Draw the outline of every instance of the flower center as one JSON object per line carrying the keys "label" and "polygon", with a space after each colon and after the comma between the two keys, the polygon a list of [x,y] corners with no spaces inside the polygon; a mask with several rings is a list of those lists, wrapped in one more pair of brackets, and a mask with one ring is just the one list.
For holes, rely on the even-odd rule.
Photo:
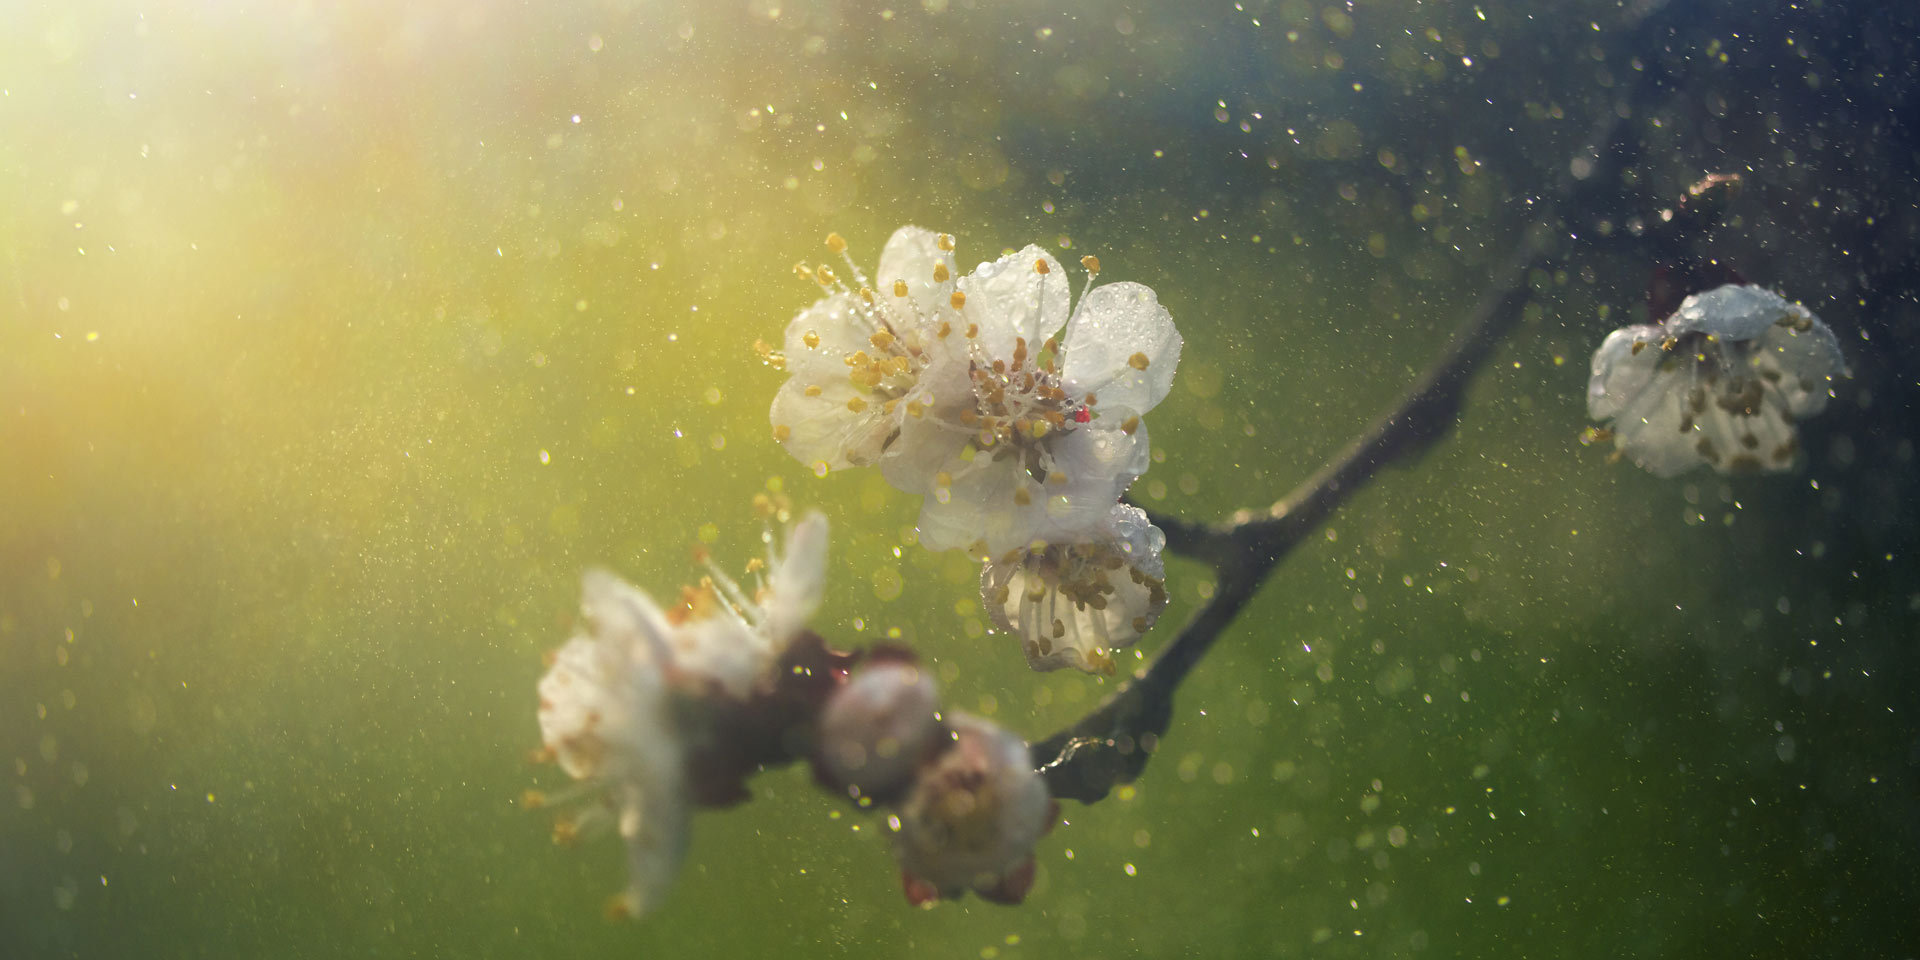
{"label": "flower center", "polygon": [[[1128,563],[1126,555],[1109,542],[1082,544],[1053,544],[1039,550],[1027,551],[1018,559],[1025,577],[1019,622],[1025,640],[1043,656],[1051,655],[1055,641],[1079,634],[1079,620],[1056,608],[1060,597],[1072,603],[1076,611],[1093,610],[1096,614],[1088,619],[1098,645],[1089,653],[1090,661],[1103,657],[1112,643],[1103,614],[1114,601],[1121,584],[1115,582],[1122,570],[1135,589],[1145,589],[1150,609],[1159,609],[1167,600],[1163,581]],[[1010,586],[1000,586],[992,599],[1004,609],[1012,599]],[[1135,634],[1143,634],[1152,625],[1146,617],[1135,617],[1131,625]]]}
{"label": "flower center", "polygon": [[989,452],[995,461],[1018,458],[1027,473],[1040,483],[1065,483],[1066,477],[1055,469],[1051,447],[1057,438],[1090,421],[1097,396],[1090,394],[1076,399],[1061,388],[1057,364],[1059,345],[1057,339],[1048,339],[1036,357],[1030,356],[1026,338],[1017,338],[1011,361],[975,356],[969,370],[975,407],[960,414],[961,423],[975,431],[970,445],[974,455]]}

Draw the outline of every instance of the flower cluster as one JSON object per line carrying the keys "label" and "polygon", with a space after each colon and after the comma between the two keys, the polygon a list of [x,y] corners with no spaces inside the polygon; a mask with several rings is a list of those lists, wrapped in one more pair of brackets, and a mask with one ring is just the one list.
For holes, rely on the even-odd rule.
{"label": "flower cluster", "polygon": [[1661,477],[1674,476],[1705,464],[1722,473],[1787,470],[1799,451],[1796,423],[1823,410],[1830,396],[1830,382],[1846,370],[1839,345],[1831,330],[1808,310],[1756,285],[1727,284],[1686,297],[1664,322],[1618,328],[1608,336],[1593,357],[1588,393],[1589,415],[1607,423],[1619,454]]}
{"label": "flower cluster", "polygon": [[[586,831],[614,827],[627,845],[630,882],[609,906],[615,915],[637,917],[653,909],[669,889],[688,847],[692,809],[729,806],[747,798],[745,779],[767,767],[810,757],[818,781],[866,808],[878,803],[894,809],[895,851],[910,902],[924,904],[971,890],[996,903],[1020,903],[1034,879],[1033,848],[1058,815],[1022,739],[982,719],[940,710],[932,679],[902,648],[882,647],[864,655],[835,652],[806,627],[823,594],[828,524],[816,513],[794,525],[782,551],[769,531],[767,556],[748,566],[760,579],[751,593],[708,561],[708,574],[667,607],[602,569],[584,575],[580,628],[555,654],[538,687],[542,753],[579,784],[554,798],[530,790],[527,806],[569,805],[554,826],[555,842],[570,843]],[[779,496],[761,498],[763,514],[784,520],[790,511]]]}
{"label": "flower cluster", "polygon": [[[813,513],[795,525],[782,552],[769,534],[767,559],[749,567],[762,577],[752,594],[709,563],[709,576],[682,590],[677,603],[664,608],[645,593],[603,570],[588,570],[583,579],[580,628],[555,654],[540,684],[538,717],[544,752],[581,785],[574,795],[591,798],[582,808],[556,822],[555,841],[569,842],[583,830],[612,825],[627,845],[631,884],[613,903],[614,911],[635,917],[650,910],[667,890],[686,851],[690,814],[693,807],[726,805],[745,797],[740,781],[758,765],[762,749],[744,730],[777,731],[810,712],[788,679],[795,668],[795,654],[820,649],[804,626],[822,597],[827,543],[827,521]],[[554,802],[541,794],[529,793],[530,807]]]}
{"label": "flower cluster", "polygon": [[1082,258],[1088,281],[1075,304],[1064,269],[1053,256],[1033,245],[957,275],[952,237],[909,226],[896,231],[882,251],[875,283],[859,270],[837,233],[827,243],[846,260],[848,280],[824,266],[795,268],[827,294],[788,324],[783,352],[762,344],[767,361],[792,373],[771,407],[773,437],[818,474],[850,466],[878,466],[892,486],[923,498],[918,537],[931,550],[966,549],[984,562],[983,599],[997,626],[1020,636],[1034,667],[1113,671],[1112,650],[1138,640],[1166,605],[1158,532],[1118,499],[1148,467],[1150,449],[1143,416],[1168,395],[1183,341],[1151,289],[1129,281],[1095,287],[1098,259]]}
{"label": "flower cluster", "polygon": [[1035,872],[1034,846],[1058,819],[1058,806],[1031,765],[1028,747],[1019,737],[983,719],[956,711],[941,714],[930,676],[905,651],[882,648],[829,699],[822,716],[814,757],[815,778],[855,800],[893,806],[894,849],[907,899],[918,906],[971,891],[993,903],[1021,903],[1031,887]]}

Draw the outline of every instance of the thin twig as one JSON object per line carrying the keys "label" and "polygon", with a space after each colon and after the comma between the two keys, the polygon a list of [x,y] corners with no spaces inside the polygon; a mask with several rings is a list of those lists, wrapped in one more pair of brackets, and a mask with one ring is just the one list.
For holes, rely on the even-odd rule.
{"label": "thin twig", "polygon": [[[1563,210],[1582,210],[1604,203],[1636,148],[1619,113],[1638,113],[1640,99],[1657,85],[1641,78],[1625,111],[1607,109],[1587,142],[1561,172],[1550,198],[1442,352],[1393,408],[1296,489],[1264,511],[1241,511],[1226,523],[1212,527],[1161,515],[1152,520],[1167,533],[1169,550],[1211,564],[1219,575],[1214,594],[1146,668],[1079,721],[1032,747],[1033,760],[1054,795],[1092,804],[1140,774],[1171,721],[1173,695],[1181,682],[1253,598],[1282,559],[1385,466],[1423,453],[1456,423],[1465,390],[1479,365],[1507,335],[1528,297],[1528,272],[1550,256]],[[1658,28],[1649,17],[1661,4],[1642,4],[1628,37],[1628,49],[1641,49]],[[1671,240],[1655,228],[1647,239]],[[1688,221],[1688,231],[1705,227]]]}

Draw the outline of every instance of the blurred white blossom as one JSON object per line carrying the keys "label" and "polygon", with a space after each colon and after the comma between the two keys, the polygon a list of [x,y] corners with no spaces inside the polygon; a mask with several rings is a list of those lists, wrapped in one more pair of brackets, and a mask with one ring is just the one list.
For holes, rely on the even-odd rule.
{"label": "blurred white blossom", "polygon": [[677,604],[663,610],[650,596],[601,569],[583,575],[580,630],[557,652],[539,687],[539,722],[544,747],[568,775],[583,782],[596,801],[556,824],[555,839],[568,840],[581,830],[610,822],[627,844],[631,883],[615,904],[620,912],[637,917],[655,906],[673,880],[687,846],[690,811],[695,802],[688,772],[690,717],[736,704],[773,679],[775,664],[818,606],[824,578],[828,528],[824,517],[812,513],[793,528],[783,553],[770,540],[763,584],[750,595],[716,568],[696,586],[684,588]]}
{"label": "blurred white blossom", "polygon": [[1165,536],[1139,507],[1116,503],[1095,535],[1082,543],[1053,543],[1036,549],[1017,550],[986,562],[981,575],[982,600],[996,628],[1018,636],[1032,668],[1042,671],[1071,667],[1087,672],[1111,674],[1115,671],[1114,650],[1131,645],[1150,629],[1167,605],[1162,558]]}
{"label": "blurred white blossom", "polygon": [[1729,284],[1687,297],[1664,323],[1623,327],[1612,332],[1594,354],[1588,392],[1589,416],[1608,423],[1619,453],[1658,476],[1670,477],[1705,464],[1722,473],[1790,469],[1799,448],[1796,423],[1823,410],[1830,396],[1830,382],[1846,370],[1838,342],[1826,325],[1808,310],[1758,286]]}

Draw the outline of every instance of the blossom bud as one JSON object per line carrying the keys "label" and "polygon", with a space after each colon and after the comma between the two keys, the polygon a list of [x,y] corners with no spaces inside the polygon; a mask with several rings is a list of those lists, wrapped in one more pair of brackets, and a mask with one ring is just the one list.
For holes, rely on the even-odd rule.
{"label": "blossom bud", "polygon": [[912,784],[916,769],[950,741],[937,715],[938,701],[932,677],[907,655],[895,656],[883,650],[831,696],[821,716],[814,758],[816,777],[827,786],[881,802],[893,802]]}
{"label": "blossom bud", "polygon": [[908,899],[918,905],[942,897],[954,897],[970,889],[992,902],[1019,903],[1034,882],[1034,844],[1051,828],[1058,811],[1039,775],[1032,769],[1027,745],[1017,736],[982,719],[956,712],[948,716],[953,742],[921,771],[899,810],[900,829],[894,845]]}

